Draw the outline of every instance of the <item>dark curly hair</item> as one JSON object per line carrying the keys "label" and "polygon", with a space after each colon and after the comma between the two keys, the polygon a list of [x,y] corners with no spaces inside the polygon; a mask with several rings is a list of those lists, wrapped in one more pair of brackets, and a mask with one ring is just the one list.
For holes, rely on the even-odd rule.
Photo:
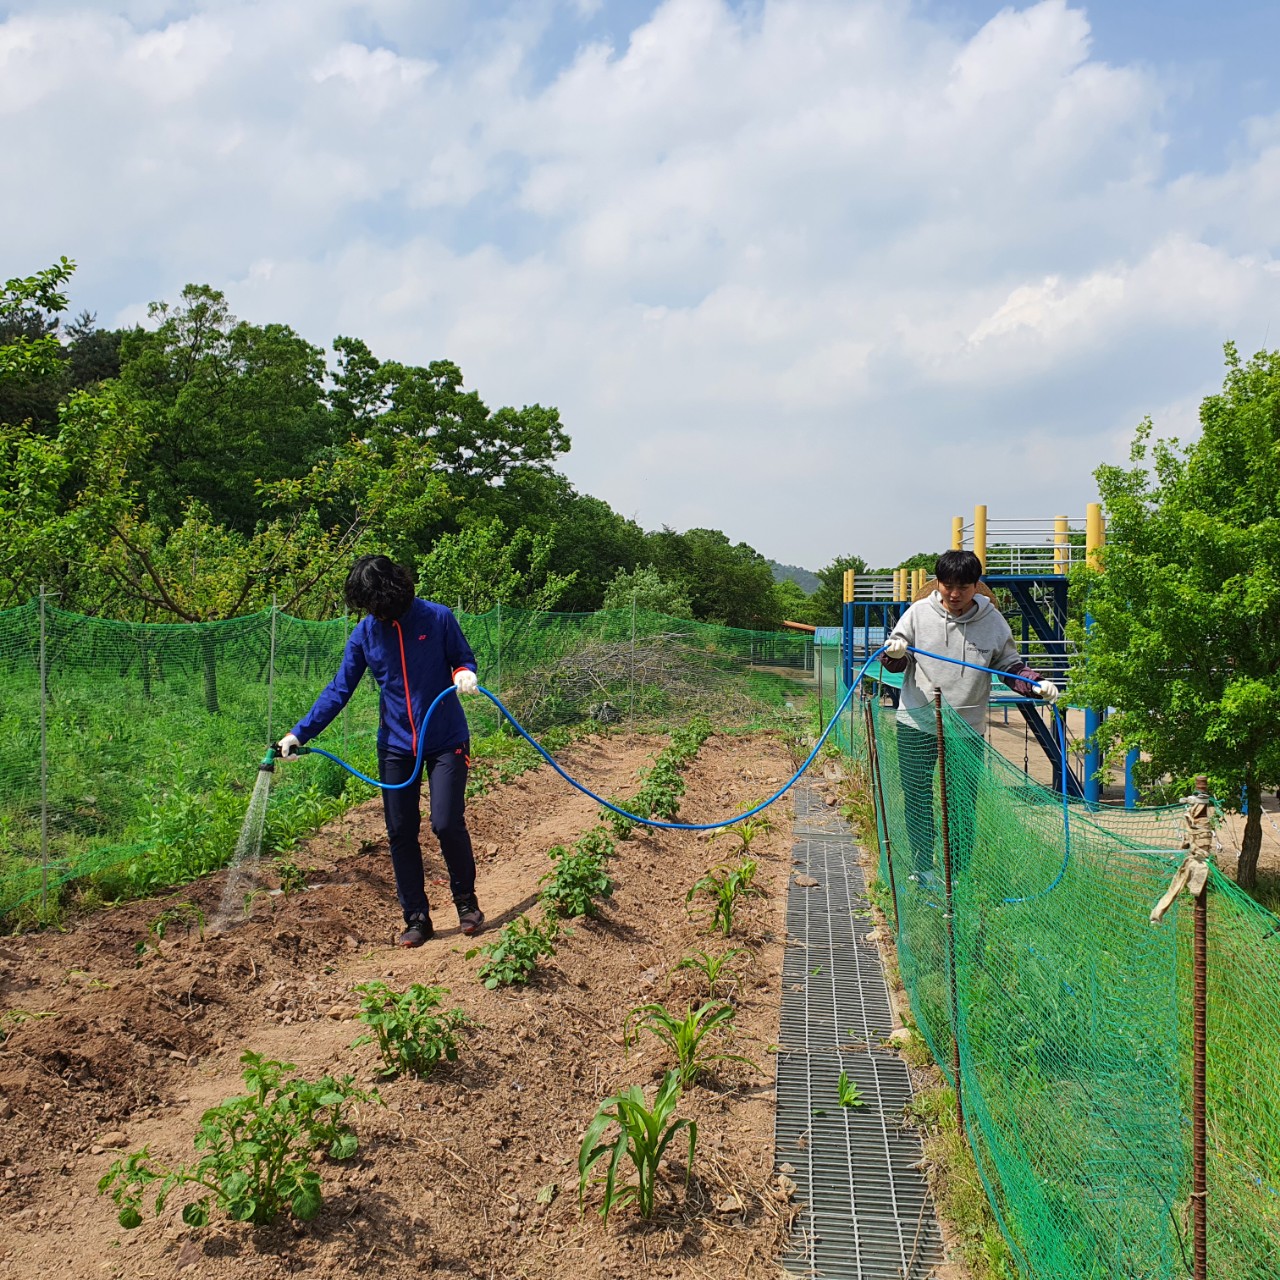
{"label": "dark curly hair", "polygon": [[414,598],[414,583],[408,571],[384,555],[367,555],[356,559],[345,582],[344,594],[347,605],[352,611],[369,613],[381,621],[388,622],[399,618],[408,610]]}

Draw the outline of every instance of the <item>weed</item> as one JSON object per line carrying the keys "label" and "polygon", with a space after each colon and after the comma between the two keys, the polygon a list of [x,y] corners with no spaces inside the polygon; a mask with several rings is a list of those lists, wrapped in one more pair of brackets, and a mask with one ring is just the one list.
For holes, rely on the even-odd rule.
{"label": "weed", "polygon": [[[666,1071],[651,1108],[647,1108],[641,1087],[632,1086],[603,1102],[584,1134],[579,1153],[579,1202],[581,1207],[593,1169],[602,1158],[609,1156],[604,1183],[604,1198],[598,1212],[606,1223],[610,1211],[635,1200],[643,1219],[653,1216],[658,1167],[668,1146],[681,1130],[688,1131],[688,1154],[684,1179],[687,1188],[693,1162],[697,1135],[697,1122],[689,1119],[670,1119],[680,1099],[680,1079],[675,1071]],[[629,1157],[637,1175],[636,1186],[617,1187],[617,1171],[624,1156]],[[611,1142],[599,1141],[611,1124],[616,1124],[619,1130]]]}
{"label": "weed", "polygon": [[696,1010],[688,1006],[684,1017],[676,1017],[662,1004],[652,1003],[632,1009],[624,1023],[624,1045],[629,1046],[638,1040],[640,1031],[647,1030],[670,1048],[676,1057],[679,1083],[682,1088],[690,1086],[713,1061],[735,1061],[758,1069],[754,1062],[740,1055],[705,1052],[703,1043],[709,1033],[717,1030],[728,1031],[733,1029],[734,1010],[730,1004],[702,1005]]}
{"label": "weed", "polygon": [[723,976],[727,984],[736,986],[739,981],[739,975],[730,962],[740,956],[750,956],[750,952],[742,948],[730,948],[716,956],[703,951],[682,958],[673,968],[672,973],[687,970],[699,972],[705,981],[708,997],[715,998],[716,986]]}
{"label": "weed", "polygon": [[846,1072],[842,1070],[838,1078],[837,1093],[839,1103],[842,1108],[859,1108],[866,1105],[866,1101],[862,1096],[857,1085],[850,1080]]}
{"label": "weed", "polygon": [[353,1048],[376,1041],[384,1064],[384,1074],[395,1075],[404,1070],[425,1078],[441,1060],[456,1061],[460,1039],[459,1032],[473,1024],[463,1010],[456,1008],[443,1012],[436,1012],[448,990],[442,987],[414,984],[403,992],[396,992],[381,981],[372,981],[353,988],[363,997],[359,1020],[371,1029],[372,1033],[363,1035],[353,1042]]}
{"label": "weed", "polygon": [[202,940],[206,918],[202,909],[190,902],[180,902],[164,909],[147,923],[146,936],[135,943],[135,952],[141,957],[150,946],[159,954],[159,944],[165,937],[172,926],[181,925],[188,936],[193,928],[197,930],[198,937]]}
{"label": "weed", "polygon": [[711,916],[712,928],[727,937],[731,934],[738,900],[751,896],[763,896],[763,890],[753,884],[758,867],[754,860],[744,859],[734,868],[725,864],[711,870],[694,884],[685,897],[686,910],[698,892],[704,892],[712,898]]}
{"label": "weed", "polygon": [[470,959],[479,953],[485,957],[477,975],[488,989],[494,989],[501,985],[526,984],[539,963],[539,957],[555,955],[555,941],[560,931],[558,923],[554,917],[545,918],[541,927],[535,926],[526,915],[522,915],[503,928],[495,941],[482,947],[468,950],[464,957]]}
{"label": "weed", "polygon": [[337,1080],[327,1075],[314,1083],[290,1074],[296,1067],[247,1050],[241,1057],[248,1093],[227,1100],[205,1112],[194,1139],[195,1148],[204,1153],[194,1165],[169,1169],[155,1164],[147,1148],[114,1162],[98,1184],[99,1194],[110,1193],[119,1210],[119,1225],[130,1230],[143,1222],[139,1207],[148,1189],[159,1182],[154,1211],[159,1214],[172,1190],[191,1183],[206,1193],[183,1207],[182,1220],[191,1227],[207,1225],[211,1200],[234,1220],[269,1225],[286,1207],[298,1220],[311,1221],[322,1208],[321,1176],[312,1159],[319,1151],[338,1161],[351,1157],[359,1146],[355,1135],[342,1118],[343,1107],[350,1102],[380,1101],[377,1095],[354,1089],[352,1076]]}
{"label": "weed", "polygon": [[31,1011],[20,1009],[11,1009],[0,1012],[0,1043],[4,1042],[15,1029],[24,1022],[60,1016],[56,1011],[45,1010],[37,1011]]}

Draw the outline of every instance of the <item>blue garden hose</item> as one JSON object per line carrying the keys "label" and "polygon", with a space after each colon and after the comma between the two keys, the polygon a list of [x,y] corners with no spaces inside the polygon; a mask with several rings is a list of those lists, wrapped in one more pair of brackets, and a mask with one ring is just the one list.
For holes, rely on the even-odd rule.
{"label": "blue garden hose", "polygon": [[[605,808],[638,824],[663,829],[698,831],[728,827],[752,817],[774,803],[790,790],[811,765],[872,664],[885,652],[883,645],[865,661],[807,757],[788,781],[771,796],[748,810],[733,817],[710,823],[685,823],[661,821],[633,813],[601,797],[568,774],[541,744],[530,735],[497,696],[483,686],[477,687],[498,709],[513,727],[566,782]],[[420,775],[428,726],[434,712],[444,698],[457,692],[452,685],[438,693],[430,705],[419,729],[414,771],[406,781],[396,784],[385,783],[364,774],[339,757],[319,747],[301,747],[298,752],[319,754],[333,761],[364,782],[383,790],[400,790],[413,784]],[[1065,874],[1070,855],[1069,820],[1066,786],[1066,743],[1061,714],[1054,707],[1062,758],[1062,795],[1066,850],[1063,866],[1054,882],[1036,898],[1056,888]],[[1003,677],[1010,674],[960,660],[908,647],[910,652]],[[1010,904],[1032,900],[1028,897],[1004,900]]]}

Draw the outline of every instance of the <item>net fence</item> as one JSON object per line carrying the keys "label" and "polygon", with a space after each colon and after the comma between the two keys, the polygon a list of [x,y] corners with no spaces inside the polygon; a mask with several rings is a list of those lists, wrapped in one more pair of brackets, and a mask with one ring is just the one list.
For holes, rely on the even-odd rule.
{"label": "net fence", "polygon": [[[272,610],[224,622],[201,624],[134,624],[87,618],[37,599],[0,616],[0,928],[55,918],[70,892],[89,906],[185,882],[225,864],[235,846],[263,752],[298,720],[337,669],[353,620],[305,621]],[[477,655],[480,678],[535,732],[591,719],[640,725],[711,711],[718,726],[747,722],[783,697],[777,671],[812,666],[812,647],[802,635],[742,631],[634,610],[564,615],[497,609],[458,618]],[[305,769],[279,768],[274,775],[264,850],[278,852],[371,792],[336,765],[316,756]],[[318,742],[367,773],[375,774],[378,691],[369,677]],[[497,730],[500,715],[486,698],[467,703],[474,740]]]}
{"label": "net fence", "polygon": [[[952,1084],[957,1056],[968,1139],[996,1215],[1023,1274],[1030,1277],[1171,1279],[1190,1275],[1192,978],[1190,901],[1153,928],[1148,915],[1180,864],[1181,809],[1117,810],[1070,801],[1065,825],[1062,797],[1037,785],[949,709],[900,710],[856,699],[836,730],[843,747],[866,765],[875,746],[881,879],[894,885],[901,974],[918,1027]],[[1224,1280],[1275,1280],[1280,1270],[1280,922],[1216,871],[1211,878],[1208,997],[1209,1275]],[[953,869],[951,911],[946,899],[944,837]]]}

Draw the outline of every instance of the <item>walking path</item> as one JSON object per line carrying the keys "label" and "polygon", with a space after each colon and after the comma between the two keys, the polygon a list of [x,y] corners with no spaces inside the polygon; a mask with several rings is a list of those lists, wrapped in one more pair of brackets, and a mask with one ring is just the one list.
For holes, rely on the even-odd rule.
{"label": "walking path", "polygon": [[[889,994],[877,947],[865,939],[873,926],[858,851],[848,825],[804,782],[795,790],[794,865],[789,891],[777,1077],[776,1151],[779,1169],[796,1183],[795,1199],[805,1205],[783,1264],[791,1273],[834,1280],[927,1280],[943,1260],[942,1240],[933,1202],[920,1167],[922,1151],[918,1133],[904,1125],[903,1110],[913,1094],[905,1063],[882,1045],[893,1028]],[[842,1069],[857,1088],[865,1105],[846,1109],[838,1102],[838,1080]]]}

